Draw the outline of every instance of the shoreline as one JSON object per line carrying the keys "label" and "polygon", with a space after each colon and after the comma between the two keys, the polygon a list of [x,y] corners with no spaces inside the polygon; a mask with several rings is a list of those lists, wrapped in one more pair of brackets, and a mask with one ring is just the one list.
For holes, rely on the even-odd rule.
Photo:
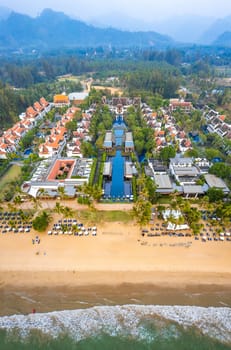
{"label": "shoreline", "polygon": [[214,286],[227,288],[231,288],[231,273],[221,272],[193,271],[159,271],[155,270],[145,271],[109,271],[104,270],[98,271],[97,270],[79,271],[74,270],[72,271],[65,270],[61,271],[55,270],[45,271],[37,271],[29,270],[25,271],[9,270],[0,270],[0,290],[3,288],[22,287],[26,289],[41,287],[45,287],[49,288],[54,287],[98,287],[105,286],[114,288],[123,285],[145,285],[143,284],[165,288],[183,288],[199,286],[205,286],[209,287]]}
{"label": "shoreline", "polygon": [[[214,306],[218,307],[225,306],[231,307],[231,242],[227,241],[221,242],[209,241],[205,243],[199,240],[195,241],[192,237],[178,237],[166,236],[154,237],[142,236],[139,227],[133,223],[114,222],[97,224],[97,236],[56,235],[40,234],[34,231],[27,233],[9,233],[0,235],[0,315],[31,313],[34,308],[39,312],[69,309],[86,308],[98,305],[136,304],[145,304]],[[39,234],[39,243],[33,243],[35,236]],[[54,219],[58,219],[57,214]]]}
{"label": "shoreline", "polygon": [[[15,271],[13,274],[9,272],[0,272],[1,283],[0,288],[0,316],[19,314],[44,313],[55,311],[83,309],[87,309],[96,306],[139,305],[174,305],[208,307],[231,307],[231,296],[230,291],[231,287],[230,276],[225,274],[211,275],[194,273],[188,276],[177,273],[170,274],[168,273],[154,272],[156,278],[150,282],[146,282],[147,272],[138,274],[138,278],[131,283],[127,282],[129,274],[131,279],[138,273],[132,272],[125,274],[106,272],[112,277],[117,277],[116,283],[104,283],[105,276],[102,271],[95,274],[95,281],[92,280],[92,276],[88,274],[87,278],[83,279],[78,282],[72,278],[74,272],[56,272],[53,280],[51,272],[19,272]],[[6,283],[2,283],[7,274]],[[118,274],[124,279],[118,279]],[[192,277],[190,283],[188,277]],[[22,283],[23,278],[26,283]],[[122,280],[127,280],[121,284]]]}

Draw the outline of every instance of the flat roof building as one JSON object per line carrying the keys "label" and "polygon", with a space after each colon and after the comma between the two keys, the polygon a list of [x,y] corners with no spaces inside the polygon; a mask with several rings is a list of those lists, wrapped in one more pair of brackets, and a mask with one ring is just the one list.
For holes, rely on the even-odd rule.
{"label": "flat roof building", "polygon": [[210,188],[214,187],[215,188],[222,189],[224,193],[229,193],[230,191],[225,182],[220,178],[212,174],[206,174],[205,176],[205,180],[209,187]]}
{"label": "flat roof building", "polygon": [[111,131],[107,131],[109,132],[106,132],[103,146],[105,149],[110,151],[111,149],[112,151],[113,143],[113,136]]}
{"label": "flat roof building", "polygon": [[154,176],[154,180],[157,186],[156,192],[158,193],[167,194],[172,193],[174,190],[171,182],[170,179],[169,175],[165,174],[160,174],[162,175],[156,174]]}
{"label": "flat roof building", "polygon": [[110,162],[106,162],[104,163],[103,176],[106,177],[111,178],[112,174],[112,163]]}
{"label": "flat roof building", "polygon": [[130,179],[134,176],[132,175],[137,175],[137,171],[134,164],[131,162],[126,161],[125,163],[125,167],[124,176],[126,179]]}
{"label": "flat roof building", "polygon": [[41,195],[41,193],[45,193],[47,197],[55,197],[59,196],[59,187],[63,187],[65,195],[69,197],[74,197],[76,193],[76,188],[88,182],[91,170],[92,163],[92,159],[88,159],[80,158],[76,159],[64,158],[53,159],[43,160],[34,172],[30,181],[25,181],[21,189],[34,197]]}
{"label": "flat roof building", "polygon": [[133,152],[134,150],[134,144],[133,139],[132,132],[126,132],[125,135],[125,152]]}

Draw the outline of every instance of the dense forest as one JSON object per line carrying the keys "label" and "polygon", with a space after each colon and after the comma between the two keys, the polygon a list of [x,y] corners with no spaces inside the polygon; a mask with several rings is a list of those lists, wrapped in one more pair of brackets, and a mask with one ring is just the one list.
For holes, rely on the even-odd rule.
{"label": "dense forest", "polygon": [[24,109],[42,96],[51,101],[55,93],[75,91],[81,91],[81,84],[77,81],[61,81],[57,77],[69,74],[80,76],[91,77],[97,82],[112,76],[118,77],[120,86],[124,89],[124,93],[131,96],[139,95],[145,101],[157,108],[164,102],[161,100],[179,96],[179,89],[184,86],[183,97],[191,101],[196,105],[206,104],[213,108],[218,108],[222,111],[227,112],[231,111],[231,95],[229,82],[231,50],[218,48],[200,47],[195,46],[158,51],[151,49],[111,49],[100,47],[96,48],[72,49],[59,51],[55,50],[42,55],[38,54],[2,56],[0,60],[0,117],[2,127],[7,127],[13,123]]}

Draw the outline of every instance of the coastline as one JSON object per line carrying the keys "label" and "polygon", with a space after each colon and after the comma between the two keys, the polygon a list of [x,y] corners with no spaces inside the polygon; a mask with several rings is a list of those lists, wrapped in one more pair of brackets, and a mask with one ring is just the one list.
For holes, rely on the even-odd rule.
{"label": "coastline", "polygon": [[99,271],[95,270],[81,271],[70,271],[66,270],[60,271],[56,270],[46,271],[34,271],[30,270],[24,271],[11,270],[0,271],[0,290],[3,288],[25,288],[27,289],[43,287],[49,288],[56,287],[93,287],[106,286],[114,288],[123,285],[150,285],[155,287],[179,289],[192,288],[201,286],[209,288],[212,287],[218,287],[231,288],[231,273],[196,271],[159,271],[155,270],[145,271],[117,271],[103,270]]}
{"label": "coastline", "polygon": [[[96,306],[109,306],[134,304],[141,305],[175,305],[209,307],[231,307],[231,296],[230,291],[231,287],[229,274],[221,274],[195,273],[188,274],[184,273],[152,272],[117,272],[84,272],[76,273],[65,271],[67,272],[38,272],[21,272],[15,271],[13,272],[0,272],[0,278],[1,282],[0,289],[0,316],[19,314],[29,314],[35,311],[39,313],[45,313],[55,311],[70,310],[90,308]],[[79,276],[74,278],[73,275]]]}
{"label": "coastline", "polygon": [[98,225],[97,237],[90,236],[57,235],[39,234],[40,244],[31,244],[38,232],[0,235],[0,310],[1,315],[28,313],[34,308],[39,312],[45,312],[66,309],[86,308],[97,305],[138,304],[183,305],[212,306],[231,306],[231,243],[227,241],[221,242],[209,241],[205,243],[195,240],[191,237],[142,237],[139,227],[133,223],[112,222]]}

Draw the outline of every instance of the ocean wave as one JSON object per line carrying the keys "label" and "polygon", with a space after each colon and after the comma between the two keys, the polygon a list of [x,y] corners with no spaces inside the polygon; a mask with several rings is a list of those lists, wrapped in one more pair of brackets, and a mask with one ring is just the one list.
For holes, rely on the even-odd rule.
{"label": "ocean wave", "polygon": [[[202,334],[226,343],[231,343],[231,308],[224,307],[218,308],[212,307],[206,308],[202,307],[182,306],[159,306],[126,305],[122,306],[97,306],[87,309],[69,310],[53,312],[41,314],[37,313],[28,315],[17,315],[0,317],[0,329],[6,330],[10,334],[16,332],[23,339],[30,336],[31,332],[35,330],[40,332],[45,335],[56,338],[63,334],[68,334],[73,340],[78,341],[85,339],[94,335],[106,334],[110,336],[126,336],[133,337],[137,339],[148,339],[153,342],[153,336],[170,337],[177,337],[179,332],[179,326],[183,326],[184,329],[194,327],[199,330]],[[150,326],[157,328],[159,332],[154,333],[149,331]]]}

